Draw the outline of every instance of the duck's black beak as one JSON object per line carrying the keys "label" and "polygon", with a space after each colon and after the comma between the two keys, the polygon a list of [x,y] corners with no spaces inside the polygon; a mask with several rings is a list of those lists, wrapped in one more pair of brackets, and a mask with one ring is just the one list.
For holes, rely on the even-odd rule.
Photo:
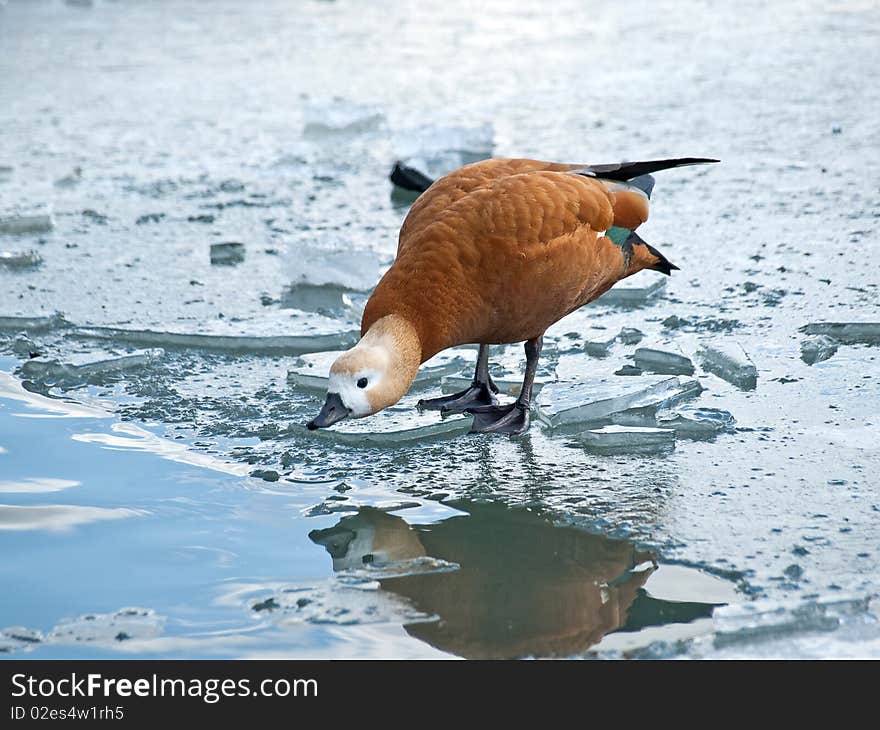
{"label": "duck's black beak", "polygon": [[332,392],[328,393],[324,404],[318,415],[306,425],[309,430],[315,430],[319,428],[325,428],[347,417],[350,413],[349,409],[345,407],[339,394]]}

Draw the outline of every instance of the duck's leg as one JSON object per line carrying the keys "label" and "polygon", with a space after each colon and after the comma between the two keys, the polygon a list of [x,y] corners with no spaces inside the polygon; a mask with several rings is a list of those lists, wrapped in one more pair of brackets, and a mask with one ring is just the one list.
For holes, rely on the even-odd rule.
{"label": "duck's leg", "polygon": [[470,386],[465,390],[448,396],[419,400],[418,405],[419,409],[438,410],[445,412],[460,412],[475,406],[498,404],[494,395],[498,391],[489,374],[488,365],[489,346],[481,343],[479,350],[474,378]]}
{"label": "duck's leg", "polygon": [[526,367],[522,388],[519,396],[513,403],[505,406],[489,405],[470,408],[466,411],[474,416],[471,433],[498,433],[521,434],[528,430],[530,420],[529,413],[533,385],[544,337],[540,336],[525,343],[526,361]]}

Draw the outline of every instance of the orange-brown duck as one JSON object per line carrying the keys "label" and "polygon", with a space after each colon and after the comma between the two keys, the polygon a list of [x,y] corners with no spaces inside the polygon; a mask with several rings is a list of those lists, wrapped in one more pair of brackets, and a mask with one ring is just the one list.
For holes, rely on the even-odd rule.
{"label": "orange-brown duck", "polygon": [[[718,161],[701,158],[677,159],[600,165],[561,164],[527,159],[493,159],[467,165],[429,185],[412,207],[401,228],[396,260],[379,282],[364,309],[360,341],[332,364],[326,401],[318,416],[308,424],[310,429],[326,427],[347,417],[365,417],[396,403],[410,388],[420,364],[446,348],[472,343],[480,344],[473,384],[464,392],[420,402],[420,407],[472,413],[472,432],[521,433],[528,429],[530,398],[544,333],[549,326],[604,293],[617,282],[646,268],[669,274],[676,267],[634,232],[647,218],[653,181],[650,173],[669,168]],[[488,345],[525,342],[526,366],[521,394],[512,404],[498,405],[488,369]]]}

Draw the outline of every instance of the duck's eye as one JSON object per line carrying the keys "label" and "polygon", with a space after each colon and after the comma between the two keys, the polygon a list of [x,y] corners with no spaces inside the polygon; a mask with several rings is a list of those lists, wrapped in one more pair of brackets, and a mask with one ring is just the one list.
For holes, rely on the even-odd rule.
{"label": "duck's eye", "polygon": [[368,379],[365,377],[361,377],[357,382],[357,386],[362,389],[367,387],[368,383]]}

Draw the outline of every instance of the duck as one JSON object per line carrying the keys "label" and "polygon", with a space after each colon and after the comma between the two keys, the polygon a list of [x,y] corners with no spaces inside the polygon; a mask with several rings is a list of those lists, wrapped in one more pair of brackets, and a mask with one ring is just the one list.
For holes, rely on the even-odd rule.
{"label": "duck", "polygon": [[[418,408],[473,416],[470,433],[522,434],[529,429],[533,386],[547,328],[596,299],[620,281],[648,268],[668,275],[679,268],[639,236],[637,230],[648,218],[654,171],[719,162],[710,158],[682,158],[592,165],[559,163],[521,158],[495,158],[469,164],[434,181],[397,165],[391,178],[420,192],[401,225],[396,258],[370,295],[363,311],[360,340],[331,364],[325,401],[317,416],[306,425],[309,430],[328,427],[347,418],[365,418],[395,404],[409,391],[421,364],[448,348],[471,344],[479,346],[472,384],[459,393],[419,401]],[[489,346],[524,342],[525,364],[522,388],[513,403],[500,404],[489,370]]]}

